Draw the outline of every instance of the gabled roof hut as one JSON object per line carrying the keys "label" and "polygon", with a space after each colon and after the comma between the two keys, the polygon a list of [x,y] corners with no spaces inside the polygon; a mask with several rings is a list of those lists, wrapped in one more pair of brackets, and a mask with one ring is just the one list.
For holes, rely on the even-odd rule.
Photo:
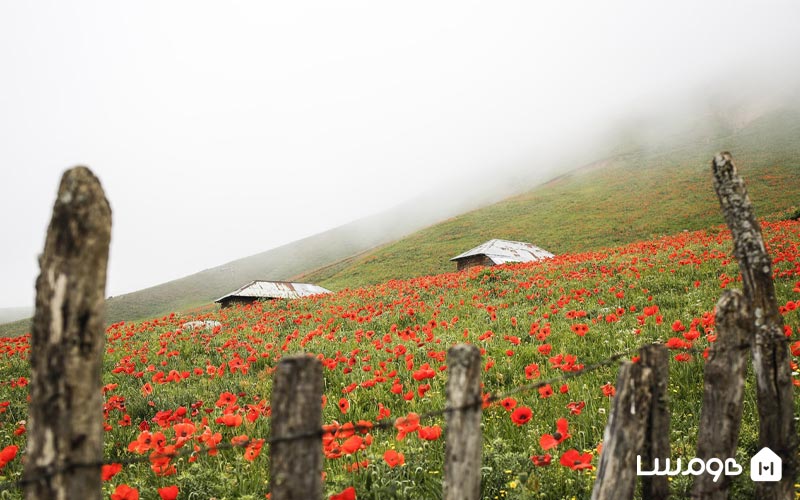
{"label": "gabled roof hut", "polygon": [[457,262],[457,271],[476,266],[491,266],[514,262],[531,262],[551,258],[553,254],[530,243],[497,239],[492,239],[449,260]]}
{"label": "gabled roof hut", "polygon": [[222,308],[230,307],[237,304],[248,304],[257,300],[292,299],[320,294],[328,294],[333,292],[315,284],[275,281],[254,280],[238,289],[237,290],[215,300],[216,303],[220,303]]}

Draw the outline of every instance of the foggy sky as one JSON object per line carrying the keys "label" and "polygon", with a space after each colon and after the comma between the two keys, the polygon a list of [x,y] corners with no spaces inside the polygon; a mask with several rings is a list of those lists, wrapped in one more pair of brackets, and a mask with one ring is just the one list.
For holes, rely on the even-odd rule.
{"label": "foggy sky", "polygon": [[2,2],[0,11],[0,306],[32,305],[37,264],[60,175],[68,166],[87,164],[100,178],[114,211],[108,295],[134,291],[286,243],[386,209],[426,192],[439,191],[445,197],[468,196],[468,190],[447,189],[453,176],[523,169],[548,175],[560,159],[589,144],[596,145],[627,114],[668,108],[699,89],[714,89],[721,79],[746,81],[751,95],[771,95],[776,88],[797,81],[800,7],[796,2],[405,2],[101,1]]}

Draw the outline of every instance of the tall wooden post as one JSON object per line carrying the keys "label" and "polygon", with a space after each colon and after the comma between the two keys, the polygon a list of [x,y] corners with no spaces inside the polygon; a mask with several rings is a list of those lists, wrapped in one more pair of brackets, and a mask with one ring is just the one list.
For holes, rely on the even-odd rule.
{"label": "tall wooden post", "polygon": [[[667,395],[669,372],[669,352],[665,345],[651,344],[640,348],[640,365],[652,370],[651,389],[651,403],[645,431],[642,453],[642,462],[649,464],[655,463],[653,459],[659,459],[660,463],[664,464],[666,459],[670,458],[670,416]],[[642,476],[642,499],[663,500],[669,497],[669,484],[667,476]]]}
{"label": "tall wooden post", "polygon": [[641,454],[645,432],[645,428],[650,411],[652,379],[652,369],[625,361],[619,369],[613,405],[604,433],[603,448],[600,458],[597,475],[591,496],[592,500],[623,500],[632,499],[635,491],[637,474],[637,454]]}
{"label": "tall wooden post", "polygon": [[473,345],[459,344],[449,349],[447,357],[448,373],[446,411],[446,434],[443,497],[446,500],[479,500],[481,481],[481,458],[482,438],[480,426],[482,415],[482,403],[480,382],[481,374],[481,362],[479,349]]}
{"label": "tall wooden post", "polygon": [[[321,474],[322,470],[322,436],[320,432],[322,424],[322,410],[321,406],[323,387],[322,365],[318,359],[304,355],[284,357],[279,363],[274,376],[272,399],[270,455],[270,481],[271,499],[276,500],[316,500],[322,498]],[[303,435],[309,436],[302,438],[290,438]]]}
{"label": "tall wooden post", "polygon": [[[726,290],[717,303],[716,321],[717,337],[705,366],[703,403],[700,420],[696,456],[706,462],[712,458],[726,459],[735,457],[742,414],[745,379],[751,338],[752,320],[747,301],[738,290]],[[716,479],[708,473],[696,477],[692,491],[692,498],[707,500],[723,500],[728,498],[728,491],[732,479],[724,474]]]}
{"label": "tall wooden post", "polygon": [[790,499],[794,497],[793,487],[798,471],[797,456],[798,437],[795,429],[793,395],[789,352],[783,330],[783,320],[778,308],[772,276],[772,263],[764,245],[763,237],[743,180],[739,175],[729,153],[725,152],[715,156],[712,162],[715,189],[719,198],[724,217],[731,230],[735,255],[738,260],[743,282],[744,293],[752,313],[752,328],[754,335],[752,351],[757,384],[757,396],[759,416],[759,447],[768,447],[781,457],[783,470],[781,482],[758,482],[756,486],[758,498]]}
{"label": "tall wooden post", "polygon": [[[65,172],[62,178],[47,234],[44,252],[40,257],[40,274],[36,283],[36,305],[31,338],[31,371],[27,450],[24,469],[26,499],[100,499],[102,485],[100,471],[103,447],[103,422],[101,384],[101,372],[105,338],[104,316],[106,273],[111,230],[111,211],[98,179],[86,167],[76,167]],[[99,464],[91,467],[71,465]]]}

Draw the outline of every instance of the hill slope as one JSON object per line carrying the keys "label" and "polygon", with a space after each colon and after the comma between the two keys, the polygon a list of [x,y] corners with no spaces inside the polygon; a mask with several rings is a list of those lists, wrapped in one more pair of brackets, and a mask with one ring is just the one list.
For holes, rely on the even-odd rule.
{"label": "hill slope", "polygon": [[3,323],[15,321],[25,318],[29,317],[32,313],[32,309],[29,307],[8,307],[4,308],[0,308],[0,323]]}
{"label": "hill slope", "polygon": [[742,127],[727,126],[712,120],[699,120],[693,128],[654,146],[631,143],[615,155],[559,177],[529,192],[478,210],[472,211],[427,228],[381,248],[301,277],[332,289],[359,286],[420,275],[452,271],[456,267],[448,259],[491,238],[529,241],[554,253],[575,252],[621,244],[679,231],[700,229],[723,223],[711,183],[710,160],[717,151],[730,150],[747,183],[759,216],[777,216],[800,204],[800,138],[800,113],[784,110],[764,115]]}
{"label": "hill slope", "polygon": [[[109,323],[125,320],[144,319],[172,312],[207,306],[215,299],[254,279],[287,280],[296,275],[326,266],[357,255],[382,244],[393,241],[425,226],[472,208],[490,203],[507,196],[509,191],[498,182],[495,188],[478,194],[468,200],[454,199],[443,203],[432,195],[423,195],[382,213],[361,219],[327,231],[257,254],[236,260],[175,280],[127,294],[111,297],[107,302],[107,319]],[[18,335],[28,331],[30,320],[10,316],[1,322],[14,321],[0,325],[0,335]]]}
{"label": "hill slope", "polygon": [[[795,181],[800,172],[800,112],[784,109],[747,121],[719,114],[699,117],[669,134],[658,132],[659,142],[653,142],[639,125],[625,128],[606,158],[558,177],[530,191],[486,207],[511,188],[496,189],[503,181],[484,180],[471,198],[465,194],[464,185],[451,187],[461,196],[435,195],[413,200],[388,211],[283,246],[140,291],[108,299],[108,321],[141,319],[203,306],[252,279],[291,279],[315,282],[334,290],[401,278],[445,272],[455,268],[447,259],[488,239],[497,238],[530,241],[555,253],[574,252],[630,242],[685,229],[698,229],[722,222],[710,183],[709,160],[716,151],[730,150],[746,179],[760,216],[773,215],[800,204],[800,183]],[[29,321],[21,320],[0,326],[0,334],[11,335],[27,332]],[[520,175],[520,185],[534,185],[535,177]],[[420,230],[457,213],[461,215]]]}

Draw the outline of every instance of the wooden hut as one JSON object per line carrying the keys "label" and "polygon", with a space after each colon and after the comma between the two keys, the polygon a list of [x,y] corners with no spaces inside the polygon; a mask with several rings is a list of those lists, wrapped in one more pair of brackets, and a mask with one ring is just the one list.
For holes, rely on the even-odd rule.
{"label": "wooden hut", "polygon": [[496,239],[492,239],[449,260],[457,262],[457,270],[465,269],[476,266],[491,266],[514,262],[531,262],[546,259],[555,255],[530,243]]}
{"label": "wooden hut", "polygon": [[331,291],[319,286],[313,284],[278,281],[274,281],[254,280],[236,290],[214,301],[220,303],[222,308],[226,308],[239,304],[248,304],[258,300],[292,299],[314,295],[332,293]]}

